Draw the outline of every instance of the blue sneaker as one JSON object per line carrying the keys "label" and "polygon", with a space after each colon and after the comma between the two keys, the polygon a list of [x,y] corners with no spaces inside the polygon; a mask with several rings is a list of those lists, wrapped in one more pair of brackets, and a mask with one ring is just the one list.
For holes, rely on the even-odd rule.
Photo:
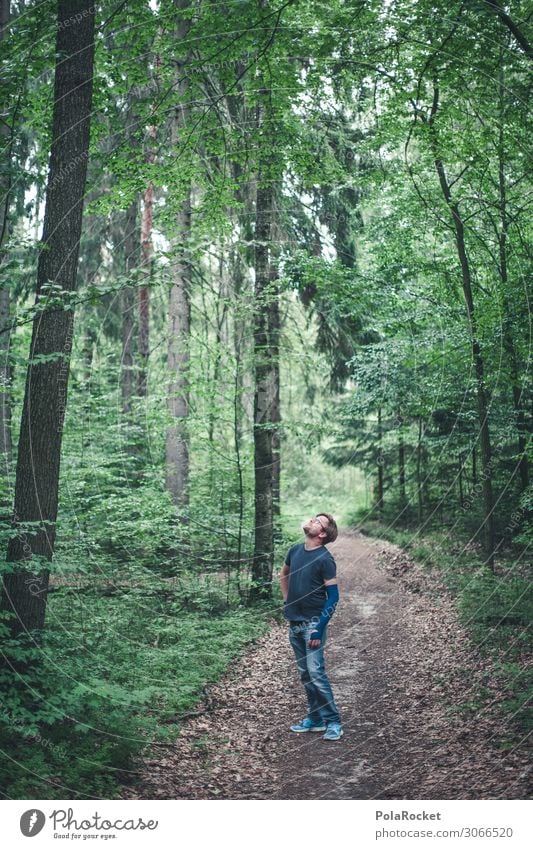
{"label": "blue sneaker", "polygon": [[314,723],[308,716],[300,722],[291,726],[290,725],[290,730],[297,733],[310,732],[321,732],[326,730],[326,725],[322,722],[318,723]]}
{"label": "blue sneaker", "polygon": [[323,737],[324,740],[331,740],[336,741],[340,740],[343,735],[343,731],[342,727],[340,723],[333,722],[328,724],[326,732]]}

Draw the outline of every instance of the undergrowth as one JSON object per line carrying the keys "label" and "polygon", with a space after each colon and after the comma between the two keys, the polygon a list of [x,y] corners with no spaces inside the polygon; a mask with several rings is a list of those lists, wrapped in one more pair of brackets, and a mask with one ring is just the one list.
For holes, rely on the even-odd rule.
{"label": "undergrowth", "polygon": [[0,689],[7,694],[0,712],[0,787],[3,798],[116,798],[122,784],[136,781],[136,757],[146,746],[172,740],[180,731],[181,717],[201,701],[206,685],[217,680],[243,648],[269,628],[270,607],[246,608],[221,580],[182,575],[179,581],[165,581],[139,569],[129,588],[95,582],[81,590],[63,586],[50,593],[45,633],[40,643],[9,640],[5,614],[0,626],[5,661],[0,670]]}

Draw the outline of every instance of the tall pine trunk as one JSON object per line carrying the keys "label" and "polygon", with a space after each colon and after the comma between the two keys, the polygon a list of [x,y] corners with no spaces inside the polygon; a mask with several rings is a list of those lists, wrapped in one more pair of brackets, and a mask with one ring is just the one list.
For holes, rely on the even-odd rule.
{"label": "tall pine trunk", "polygon": [[[37,302],[41,308],[47,304],[46,286],[51,282],[70,293],[75,291],[89,144],[94,48],[94,5],[91,0],[59,0],[51,155],[48,176],[44,228],[37,274]],[[18,450],[15,491],[14,525],[18,532],[8,545],[7,562],[30,561],[34,554],[43,557],[45,562],[52,557],[55,543],[61,447],[73,333],[73,311],[55,306],[38,313],[34,318],[30,357],[26,381]],[[48,569],[22,568],[4,576],[3,606],[16,615],[12,623],[12,634],[44,628],[49,573]],[[75,15],[76,26],[68,26]],[[24,526],[26,522],[36,523],[31,527]],[[40,359],[53,355],[52,361]]]}
{"label": "tall pine trunk", "polygon": [[271,324],[273,315],[271,300],[276,297],[271,288],[270,255],[273,202],[273,184],[258,182],[256,208],[255,260],[254,356],[254,484],[255,526],[251,600],[271,597],[274,550],[273,470],[274,466],[273,441],[273,409],[275,405],[276,387],[275,382],[277,367],[273,360],[271,346]]}
{"label": "tall pine trunk", "polygon": [[281,542],[281,513],[280,492],[281,470],[281,417],[280,394],[280,365],[279,360],[280,348],[280,315],[279,298],[277,293],[278,277],[277,269],[271,262],[270,267],[270,286],[273,291],[269,308],[269,329],[270,339],[269,352],[271,360],[272,398],[271,416],[272,426],[272,494],[274,543]]}
{"label": "tall pine trunk", "polygon": [[[167,363],[170,376],[167,405],[172,421],[166,432],[166,486],[177,508],[185,508],[188,502],[189,468],[189,449],[187,428],[189,411],[189,385],[190,351],[189,346],[191,311],[190,299],[191,273],[189,246],[191,223],[191,188],[189,184],[187,196],[183,201],[176,220],[177,252],[173,269],[173,280],[169,301],[169,322]],[[180,144],[185,144],[185,132],[188,116],[188,82],[185,67],[178,67],[177,87],[180,100],[173,117],[172,130],[172,145],[174,149]],[[182,44],[186,38],[190,26],[189,22],[180,19],[177,28],[177,44]],[[179,13],[190,6],[190,0],[177,0],[175,5]]]}
{"label": "tall pine trunk", "polygon": [[[280,422],[279,389],[279,288],[273,262],[275,187],[280,179],[280,164],[276,151],[277,131],[273,115],[272,92],[270,80],[262,76],[256,107],[256,126],[262,140],[264,158],[258,166],[255,217],[254,252],[255,279],[254,294],[254,424],[253,431],[254,453],[254,502],[255,514],[251,601],[271,598],[274,555],[275,500],[279,503],[279,447],[278,438]],[[267,3],[262,0],[261,6],[266,9]]]}

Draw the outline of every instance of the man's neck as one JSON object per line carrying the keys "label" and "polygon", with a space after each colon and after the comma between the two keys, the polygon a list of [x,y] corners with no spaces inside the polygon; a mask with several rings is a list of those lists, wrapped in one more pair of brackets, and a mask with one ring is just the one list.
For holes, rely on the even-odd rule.
{"label": "man's neck", "polygon": [[323,543],[323,542],[317,539],[316,542],[314,538],[307,538],[304,542],[304,548],[307,550],[311,550],[320,547],[322,547]]}

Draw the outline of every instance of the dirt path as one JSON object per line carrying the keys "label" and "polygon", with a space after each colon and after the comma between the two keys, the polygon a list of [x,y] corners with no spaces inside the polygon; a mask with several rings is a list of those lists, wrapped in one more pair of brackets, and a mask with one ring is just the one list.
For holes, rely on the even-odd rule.
{"label": "dirt path", "polygon": [[328,632],[327,665],[345,731],[341,742],[326,742],[320,734],[293,735],[287,727],[307,712],[285,627],[278,625],[243,657],[226,677],[211,689],[207,712],[186,722],[175,746],[161,749],[162,756],[145,760],[141,784],[124,790],[124,798],[251,799],[512,799],[528,797],[528,760],[525,743],[511,744],[507,752],[497,747],[496,740],[512,734],[495,709],[466,713],[459,706],[472,701],[478,680],[488,672],[480,658],[469,648],[448,596],[436,592],[430,579],[394,546],[347,531],[330,547],[338,566],[341,602]]}

